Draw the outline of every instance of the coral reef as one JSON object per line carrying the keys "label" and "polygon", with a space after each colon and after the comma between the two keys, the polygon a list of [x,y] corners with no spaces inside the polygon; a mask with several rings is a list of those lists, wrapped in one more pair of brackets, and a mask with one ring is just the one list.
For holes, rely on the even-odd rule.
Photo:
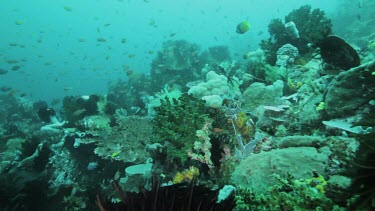
{"label": "coral reef", "polygon": [[[277,174],[272,175],[277,181],[274,185],[269,187],[268,191],[263,194],[257,194],[251,189],[241,188],[235,193],[236,201],[236,205],[235,210],[337,210],[341,209],[333,203],[332,200],[325,196],[323,192],[319,191],[320,183],[327,183],[321,176],[317,175],[306,180],[299,180],[295,179],[290,175],[283,177]],[[316,183],[311,181],[319,181]]]}
{"label": "coral reef", "polygon": [[156,113],[152,121],[154,125],[154,132],[156,137],[151,141],[155,143],[161,143],[165,145],[167,152],[167,162],[184,164],[188,158],[188,151],[193,149],[194,142],[199,139],[196,136],[196,131],[201,129],[204,123],[209,117],[207,110],[203,101],[194,98],[184,93],[180,98],[171,100],[173,101],[171,102],[168,97],[161,101],[161,105],[155,108]]}
{"label": "coral reef", "polygon": [[[152,93],[154,91],[150,85],[151,84],[150,80],[150,76],[143,73],[132,73],[128,75],[128,80],[125,81],[119,80],[112,84],[109,88],[106,99],[107,101],[107,105],[111,105],[113,107],[112,114],[116,109],[121,108],[126,110],[130,116],[135,114],[145,116],[143,115],[147,115],[147,111],[145,108],[145,104],[143,98],[148,94]],[[122,100],[126,98],[128,100]]]}
{"label": "coral reef", "polygon": [[94,115],[99,113],[97,102],[99,101],[99,97],[96,95],[93,95],[89,96],[68,96],[63,99],[63,111],[62,111],[64,119],[68,121],[68,126],[72,127],[76,126],[77,122],[86,116]]}
{"label": "coral reef", "polygon": [[199,71],[201,67],[199,60],[200,56],[199,53],[199,49],[198,45],[190,43],[184,40],[179,40],[175,41],[168,41],[164,43],[162,50],[158,52],[157,57],[153,60],[150,74],[151,80],[151,86],[153,90],[160,90],[166,84],[170,85],[177,84],[183,87],[190,81],[193,81],[199,78]]}
{"label": "coral reef", "polygon": [[[124,63],[123,68],[127,79],[111,83],[107,95],[64,96],[62,108],[40,101],[34,103],[25,97],[12,94],[9,87],[3,86],[0,97],[0,205],[5,210],[95,210],[97,205],[101,210],[163,209],[211,210],[372,210],[374,198],[373,188],[375,112],[375,82],[375,62],[370,55],[371,46],[358,51],[340,38],[331,35],[331,23],[322,11],[307,5],[293,11],[282,20],[274,18],[269,25],[270,38],[261,42],[262,50],[245,53],[243,62],[232,60],[227,46],[214,46],[200,52],[200,46],[181,40],[165,42],[152,63],[151,74],[134,72]],[[330,64],[329,58],[341,61]],[[360,59],[366,62],[358,66]],[[13,74],[5,70],[1,74]]]}
{"label": "coral reef", "polygon": [[93,152],[104,159],[116,160],[124,162],[140,163],[145,162],[149,156],[146,150],[146,145],[149,143],[152,136],[153,127],[150,120],[146,117],[132,116],[121,116],[119,115],[116,119],[117,126],[114,126],[111,130],[108,135],[102,136],[95,138],[97,141],[97,146]]}
{"label": "coral reef", "polygon": [[[288,43],[296,47],[301,55],[301,56],[309,58],[309,54],[315,49],[308,47],[312,45],[310,44],[317,45],[325,38],[331,33],[332,27],[331,20],[325,16],[324,10],[316,9],[312,9],[310,5],[301,6],[299,9],[294,10],[285,17],[285,23],[280,19],[272,19],[268,26],[268,30],[270,34],[270,38],[267,40],[262,40],[260,46],[265,51],[267,63],[274,65],[276,62],[277,50],[282,46]],[[288,28],[284,25],[289,23],[293,22],[298,30],[299,34],[298,38],[288,33]]]}
{"label": "coral reef", "polygon": [[188,93],[199,99],[205,100],[207,105],[214,108],[220,108],[222,104],[223,98],[229,94],[229,89],[227,83],[227,79],[225,76],[216,74],[214,71],[211,71],[206,74],[206,82],[200,83],[194,86],[190,87]]}

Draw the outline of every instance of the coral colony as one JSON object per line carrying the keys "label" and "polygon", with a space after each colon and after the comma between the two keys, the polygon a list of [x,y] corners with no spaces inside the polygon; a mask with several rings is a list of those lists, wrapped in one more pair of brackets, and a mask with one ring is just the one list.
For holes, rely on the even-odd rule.
{"label": "coral colony", "polygon": [[[128,80],[119,80],[111,84],[107,93],[86,95],[67,95],[62,99],[61,108],[42,101],[35,102],[11,93],[5,85],[0,96],[0,147],[1,151],[0,180],[0,210],[239,210],[370,210],[374,208],[373,183],[375,122],[375,50],[370,44],[360,50],[341,37],[333,36],[332,21],[322,10],[306,5],[292,11],[283,19],[272,19],[268,26],[270,37],[261,41],[260,49],[246,53],[238,60],[234,59],[226,46],[213,46],[205,50],[198,45],[175,37],[181,35],[171,33],[160,49],[148,53],[155,55],[149,74],[136,72],[124,66]],[[233,25],[234,35],[243,37],[253,33],[248,20]],[[65,13],[74,14],[77,9],[66,6]],[[26,21],[18,20],[16,27],[27,25]],[[0,69],[0,75],[10,74],[8,70]],[[100,44],[106,43],[108,39],[98,38]],[[149,26],[159,27],[154,20]],[[122,45],[128,41],[122,38]]]}

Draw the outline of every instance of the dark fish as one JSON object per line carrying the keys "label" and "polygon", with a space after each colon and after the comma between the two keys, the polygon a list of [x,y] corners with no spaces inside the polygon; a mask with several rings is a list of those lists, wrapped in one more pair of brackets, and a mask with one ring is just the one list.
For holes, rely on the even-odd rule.
{"label": "dark fish", "polygon": [[16,66],[12,66],[11,70],[16,71],[20,69],[21,67],[17,65]]}
{"label": "dark fish", "polygon": [[319,43],[320,50],[322,59],[326,63],[344,70],[349,70],[349,69],[360,65],[360,58],[358,54],[354,48],[344,40],[342,38],[332,35],[330,35]]}
{"label": "dark fish", "polygon": [[17,94],[18,92],[18,90],[11,90],[8,92],[8,96],[13,96]]}
{"label": "dark fish", "polygon": [[19,62],[16,60],[7,60],[6,62],[9,64],[14,64]]}
{"label": "dark fish", "polygon": [[15,23],[17,25],[22,25],[26,22],[23,20],[16,20]]}
{"label": "dark fish", "polygon": [[63,91],[69,91],[73,89],[73,87],[68,87],[70,86],[62,88],[65,90]]}
{"label": "dark fish", "polygon": [[12,90],[12,88],[7,86],[1,86],[0,89],[2,92],[7,92],[11,90]]}
{"label": "dark fish", "polygon": [[96,41],[101,42],[105,42],[107,40],[101,37],[96,39],[98,40]]}
{"label": "dark fish", "polygon": [[70,6],[64,6],[64,10],[68,12],[70,12],[74,9]]}
{"label": "dark fish", "polygon": [[0,75],[4,75],[8,73],[8,71],[4,69],[0,69]]}
{"label": "dark fish", "polygon": [[54,106],[60,103],[61,102],[60,99],[55,98],[51,100],[51,106]]}
{"label": "dark fish", "polygon": [[129,77],[130,76],[135,72],[132,70],[126,70],[125,72],[127,73],[125,74]]}

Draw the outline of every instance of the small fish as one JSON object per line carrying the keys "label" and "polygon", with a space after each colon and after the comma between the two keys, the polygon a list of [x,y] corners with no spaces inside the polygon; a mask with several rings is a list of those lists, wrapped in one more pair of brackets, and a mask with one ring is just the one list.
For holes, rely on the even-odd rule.
{"label": "small fish", "polygon": [[370,48],[374,48],[375,46],[375,40],[371,40],[373,41],[369,41],[368,47]]}
{"label": "small fish", "polygon": [[154,54],[154,51],[152,50],[148,50],[148,54]]}
{"label": "small fish", "polygon": [[132,75],[134,72],[133,70],[126,70],[125,72],[128,77]]}
{"label": "small fish", "polygon": [[26,22],[23,20],[16,20],[15,23],[17,25],[22,25]]}
{"label": "small fish", "polygon": [[126,38],[122,38],[121,41],[122,44],[124,44],[128,41],[127,40]]}
{"label": "small fish", "polygon": [[14,60],[7,60],[6,62],[9,64],[15,64],[19,62],[20,61]]}
{"label": "small fish", "polygon": [[87,167],[87,170],[91,171],[94,170],[98,167],[98,163],[96,162],[90,162]]}
{"label": "small fish", "polygon": [[222,132],[223,131],[225,130],[221,128],[213,128],[213,132],[218,133]]}
{"label": "small fish", "polygon": [[149,22],[149,26],[152,26],[156,28],[157,27],[156,22],[154,19],[150,19]]}
{"label": "small fish", "polygon": [[122,65],[123,70],[125,71],[131,68],[130,67],[129,65],[124,65],[126,64]]}
{"label": "small fish", "polygon": [[169,37],[173,37],[177,34],[174,32],[172,33],[171,34],[170,32]]}
{"label": "small fish", "polygon": [[106,42],[106,39],[105,39],[101,37],[96,39],[98,40],[96,41],[101,42]]}
{"label": "small fish", "polygon": [[121,152],[116,151],[118,152],[115,152],[110,156],[114,157],[118,156],[120,153]]}
{"label": "small fish", "polygon": [[17,65],[16,66],[12,66],[11,70],[16,71],[20,69],[21,67]]}
{"label": "small fish", "polygon": [[68,12],[70,12],[74,9],[70,6],[64,6],[64,10]]}
{"label": "small fish", "polygon": [[236,28],[236,32],[239,34],[243,34],[247,32],[250,28],[250,23],[247,21],[243,21],[239,23]]}
{"label": "small fish", "polygon": [[116,172],[114,176],[114,180],[117,181],[120,179],[121,175],[120,171],[116,171]]}
{"label": "small fish", "polygon": [[54,106],[60,103],[62,101],[60,99],[54,98],[51,100],[51,106]]}
{"label": "small fish", "polygon": [[73,87],[64,87],[64,91],[69,91],[73,89]]}
{"label": "small fish", "polygon": [[2,92],[7,92],[11,90],[12,90],[12,88],[7,86],[1,86],[0,89]]}
{"label": "small fish", "polygon": [[128,56],[129,58],[133,58],[137,55],[133,54],[129,54]]}
{"label": "small fish", "polygon": [[0,75],[4,75],[8,73],[10,71],[3,69],[0,68]]}
{"label": "small fish", "polygon": [[17,94],[19,91],[17,90],[10,90],[8,93],[9,96],[13,96]]}

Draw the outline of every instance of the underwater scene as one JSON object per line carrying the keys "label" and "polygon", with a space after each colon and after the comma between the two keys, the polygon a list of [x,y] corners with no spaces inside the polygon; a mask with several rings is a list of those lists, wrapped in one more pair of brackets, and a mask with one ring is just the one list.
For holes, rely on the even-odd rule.
{"label": "underwater scene", "polygon": [[125,210],[140,211],[199,211],[300,211],[307,210],[318,211],[375,210],[375,78],[375,0],[97,0],[14,0],[0,2],[0,211],[76,211],[80,210],[99,211]]}

